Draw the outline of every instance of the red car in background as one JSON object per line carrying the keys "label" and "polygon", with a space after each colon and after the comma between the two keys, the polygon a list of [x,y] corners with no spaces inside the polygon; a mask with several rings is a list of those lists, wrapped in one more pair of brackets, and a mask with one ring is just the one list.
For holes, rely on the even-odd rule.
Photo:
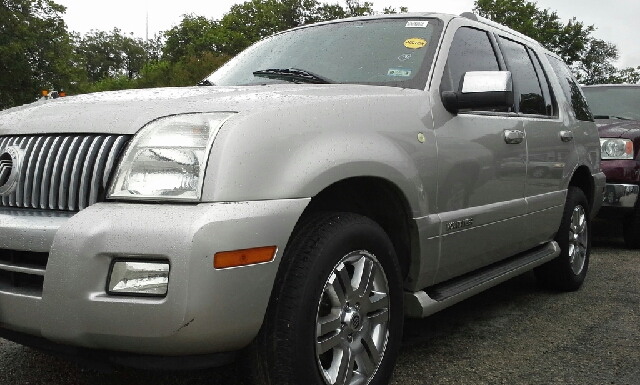
{"label": "red car in background", "polygon": [[633,248],[640,248],[640,202],[638,198],[640,190],[640,85],[597,85],[582,87],[599,130],[602,153],[601,167],[607,177],[607,182],[603,206],[598,216],[622,220],[624,225],[624,239],[627,246]]}

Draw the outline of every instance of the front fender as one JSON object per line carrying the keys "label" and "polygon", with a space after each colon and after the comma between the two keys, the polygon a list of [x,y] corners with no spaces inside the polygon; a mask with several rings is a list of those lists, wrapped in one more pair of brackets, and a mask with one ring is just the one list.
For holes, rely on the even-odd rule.
{"label": "front fender", "polygon": [[425,144],[415,139],[419,128],[424,126],[418,114],[413,111],[413,119],[407,112],[405,120],[398,120],[399,115],[371,114],[375,106],[350,113],[348,117],[336,117],[334,112],[327,117],[326,109],[314,106],[295,113],[296,117],[289,116],[292,112],[281,113],[276,116],[263,112],[240,116],[227,122],[216,138],[209,161],[203,192],[203,201],[246,201],[273,199],[288,199],[314,196],[333,183],[348,178],[364,176],[383,178],[396,185],[404,194],[416,217],[428,211],[427,196],[416,161],[431,158],[424,153],[435,152],[435,141],[431,130],[424,129]]}

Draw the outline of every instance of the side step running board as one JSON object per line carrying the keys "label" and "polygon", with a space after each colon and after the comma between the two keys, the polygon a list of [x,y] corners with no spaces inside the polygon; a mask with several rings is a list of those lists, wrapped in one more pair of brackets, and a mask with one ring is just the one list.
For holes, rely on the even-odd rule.
{"label": "side step running board", "polygon": [[557,242],[553,241],[542,246],[473,272],[416,292],[405,292],[404,299],[405,315],[417,318],[426,317],[443,309],[534,268],[555,258],[561,253]]}

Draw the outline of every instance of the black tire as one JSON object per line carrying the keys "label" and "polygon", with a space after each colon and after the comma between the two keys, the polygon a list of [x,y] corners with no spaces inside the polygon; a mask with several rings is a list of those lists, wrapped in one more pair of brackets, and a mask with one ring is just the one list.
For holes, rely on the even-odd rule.
{"label": "black tire", "polygon": [[568,192],[561,223],[555,239],[561,250],[560,255],[553,260],[535,269],[535,274],[540,283],[546,287],[563,291],[574,291],[579,289],[585,280],[588,269],[591,246],[591,224],[588,200],[582,190],[576,187],[570,186]]}
{"label": "black tire", "polygon": [[625,244],[628,248],[635,249],[640,249],[640,201],[636,206],[633,212],[630,216],[626,218],[623,224],[623,235]]}
{"label": "black tire", "polygon": [[[366,217],[349,213],[318,213],[310,216],[297,225],[284,254],[261,331],[251,347],[248,362],[251,367],[252,383],[278,385],[301,385],[350,384],[346,377],[333,379],[328,370],[348,368],[354,381],[361,371],[371,381],[362,384],[381,385],[389,383],[400,347],[403,325],[403,293],[400,269],[392,243],[381,227]],[[348,289],[340,282],[364,283],[362,271],[371,271],[372,279],[367,279],[362,294],[352,287]],[[352,354],[353,359],[340,361],[340,353]]]}

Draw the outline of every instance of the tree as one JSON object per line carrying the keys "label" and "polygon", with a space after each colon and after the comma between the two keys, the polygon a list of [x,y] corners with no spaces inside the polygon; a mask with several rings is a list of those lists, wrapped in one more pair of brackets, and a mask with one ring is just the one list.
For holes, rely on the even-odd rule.
{"label": "tree", "polygon": [[250,0],[240,4],[233,5],[227,14],[222,17],[221,24],[227,35],[230,53],[234,54],[263,38],[281,31],[317,21],[317,15],[315,11],[318,5],[317,0]]}
{"label": "tree", "polygon": [[591,35],[595,30],[594,25],[586,26],[572,17],[566,24],[562,22],[556,12],[548,9],[542,10],[538,9],[535,2],[524,0],[476,0],[474,10],[480,15],[518,31],[536,40],[548,49],[559,55],[571,68],[579,81],[586,84],[607,83],[617,83],[634,79],[640,75],[635,73],[638,69],[628,68],[621,71],[612,64],[619,56],[617,48],[614,44],[597,39]]}
{"label": "tree", "polygon": [[581,59],[588,44],[590,35],[595,30],[594,26],[587,26],[573,18],[566,24],[562,23],[556,12],[552,12],[548,9],[539,10],[534,2],[523,0],[476,0],[474,10],[480,15],[518,31],[536,40],[548,49],[556,53],[569,65]]}
{"label": "tree", "polygon": [[636,84],[640,82],[640,66],[634,67],[636,68],[631,67],[625,68],[620,70],[618,74],[619,78],[616,83]]}
{"label": "tree", "polygon": [[174,63],[186,58],[200,56],[206,53],[222,53],[225,49],[226,36],[219,23],[201,16],[191,14],[184,15],[180,24],[163,33],[166,40],[165,44],[162,50],[164,59]]}
{"label": "tree", "polygon": [[584,53],[580,61],[573,66],[578,79],[581,83],[589,85],[595,84],[617,83],[617,70],[610,60],[617,60],[619,56],[617,48],[614,44],[601,40],[595,39],[591,39],[588,43]]}
{"label": "tree", "polygon": [[[249,0],[231,7],[230,11],[222,18],[220,25],[225,35],[226,43],[224,53],[234,55],[253,43],[272,34],[296,27],[317,22],[349,17],[374,15],[373,3],[367,1],[353,0],[345,0],[345,7],[339,4],[321,3],[316,0]],[[401,12],[407,12],[407,7],[400,7]],[[396,11],[389,6],[388,10]]]}
{"label": "tree", "polygon": [[[398,13],[395,8],[391,7],[387,7],[383,9],[383,14],[396,14]],[[399,8],[399,13],[407,13],[409,8],[402,6],[400,7]]]}
{"label": "tree", "polygon": [[76,51],[81,58],[82,62],[86,71],[88,82],[96,82],[108,78],[114,78],[125,74],[129,79],[133,79],[147,62],[148,58],[145,42],[141,39],[128,36],[117,28],[115,28],[110,32],[99,31],[93,30],[86,34],[77,44]]}
{"label": "tree", "polygon": [[142,70],[141,77],[135,81],[137,86],[143,88],[165,86],[191,86],[195,85],[225,63],[231,57],[211,52],[206,52],[198,57],[192,56],[175,63],[163,61],[145,66]]}
{"label": "tree", "polygon": [[361,4],[359,0],[346,0],[346,9],[348,17],[365,16],[374,15],[373,7],[373,3],[365,1]]}
{"label": "tree", "polygon": [[74,80],[82,71],[73,66],[75,62],[72,37],[68,32],[62,16],[66,8],[49,0],[3,0],[0,5],[0,75],[0,110],[34,101],[43,89],[55,88],[70,91],[74,86]]}

